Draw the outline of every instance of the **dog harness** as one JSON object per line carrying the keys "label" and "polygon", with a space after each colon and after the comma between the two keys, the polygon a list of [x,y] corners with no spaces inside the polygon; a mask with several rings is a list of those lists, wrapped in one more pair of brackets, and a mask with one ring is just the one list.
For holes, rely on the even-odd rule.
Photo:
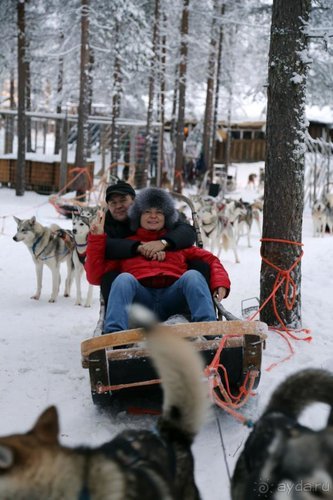
{"label": "dog harness", "polygon": [[[32,247],[32,252],[37,260],[37,258],[40,258],[42,260],[47,260],[51,258],[55,257],[55,254],[50,255],[45,257],[41,257],[41,256],[48,246],[48,243],[36,256],[36,248],[39,243],[42,239],[43,236],[41,235],[34,243]],[[65,249],[60,256],[68,255],[69,251],[66,246]]]}
{"label": "dog harness", "polygon": [[[155,476],[162,477],[167,485],[171,485],[176,473],[176,462],[175,453],[172,446],[167,444],[159,432],[145,431],[129,430],[123,432],[108,443],[102,445],[99,449],[95,450],[83,449],[83,452],[86,456],[86,466],[84,469],[83,484],[77,500],[92,500],[87,482],[89,477],[88,470],[88,464],[91,456],[97,452],[102,453],[108,458],[117,463],[126,473],[131,469],[149,482],[152,489],[156,488],[156,495],[159,494],[160,483],[154,480]],[[154,473],[149,475],[149,469]]]}

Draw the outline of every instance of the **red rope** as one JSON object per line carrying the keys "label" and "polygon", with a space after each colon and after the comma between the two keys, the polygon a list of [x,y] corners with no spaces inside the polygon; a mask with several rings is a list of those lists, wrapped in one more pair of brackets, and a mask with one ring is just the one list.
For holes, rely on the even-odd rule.
{"label": "red rope", "polygon": [[[304,338],[300,338],[291,333],[291,331],[309,333],[309,330],[305,329],[301,329],[297,330],[288,328],[283,321],[277,309],[276,300],[276,294],[279,288],[284,284],[284,297],[287,310],[291,311],[295,303],[296,297],[296,285],[291,275],[291,273],[300,262],[304,253],[302,249],[300,254],[290,268],[286,270],[282,269],[261,255],[262,261],[277,271],[277,273],[272,292],[266,299],[255,314],[248,318],[249,321],[253,320],[267,304],[271,299],[272,301],[273,309],[276,317],[280,324],[283,331],[295,340],[304,340],[308,341],[312,340],[311,336]],[[303,246],[302,243],[279,239],[269,238],[262,238],[261,241],[274,242]],[[290,298],[289,297],[290,290],[292,291]]]}
{"label": "red rope", "polygon": [[[240,408],[247,402],[250,397],[254,395],[253,390],[255,381],[259,374],[259,371],[255,369],[248,371],[237,395],[232,394],[230,387],[228,373],[224,365],[221,364],[220,360],[221,354],[229,337],[239,337],[239,335],[235,334],[233,335],[224,335],[222,339],[211,363],[205,368],[205,374],[209,383],[209,389],[210,395],[214,403],[238,420],[244,424],[250,426],[252,422],[236,411]],[[223,384],[220,374],[222,370],[224,378],[224,382]]]}
{"label": "red rope", "polygon": [[[88,182],[88,191],[91,191],[93,186],[93,180],[90,174],[89,167],[75,167],[69,170],[69,174],[76,174],[57,194],[53,195],[49,198],[49,203],[53,205],[53,206],[60,214],[65,215],[71,211],[62,208],[60,204],[59,206],[58,200],[60,199],[60,195],[64,192],[66,192],[67,188],[75,182],[81,175],[86,175]],[[72,202],[80,206],[80,199],[85,197],[85,193],[76,197]]]}
{"label": "red rope", "polygon": [[[284,284],[284,297],[286,309],[291,311],[294,306],[296,298],[296,285],[291,275],[291,273],[300,262],[304,252],[302,251],[290,268],[285,270],[270,261],[261,254],[262,261],[277,271],[276,277],[271,294],[266,299],[260,307],[247,321],[251,321],[260,313],[271,299],[274,313],[281,326],[281,329],[273,327],[268,328],[278,334],[288,343],[289,355],[282,360],[269,366],[266,370],[269,371],[277,365],[290,359],[294,355],[294,350],[288,338],[298,341],[300,340],[310,342],[312,338],[308,329],[292,329],[287,327],[283,321],[278,311],[276,301],[276,294],[279,288],[281,288]],[[288,240],[273,238],[262,238],[261,242],[270,242],[294,245],[296,246],[303,247],[302,243]],[[303,333],[307,337],[300,337],[294,334],[297,333]]]}

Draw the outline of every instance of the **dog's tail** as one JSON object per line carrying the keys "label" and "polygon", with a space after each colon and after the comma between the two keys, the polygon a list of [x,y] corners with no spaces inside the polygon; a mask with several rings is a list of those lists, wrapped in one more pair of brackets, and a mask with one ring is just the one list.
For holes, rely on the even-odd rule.
{"label": "dog's tail", "polygon": [[333,426],[333,373],[320,369],[306,369],[296,373],[291,376],[276,389],[272,396],[264,414],[275,412],[281,412],[289,416],[294,419],[297,419],[301,413],[309,404],[319,402],[328,404],[331,408],[328,424]]}
{"label": "dog's tail", "polygon": [[203,380],[203,363],[199,354],[193,347],[190,342],[167,332],[167,327],[158,324],[153,313],[137,303],[130,307],[129,315],[131,326],[142,327],[147,334],[147,341],[153,362],[162,382],[164,396],[162,417],[159,425],[162,431],[181,433],[181,436],[191,442],[201,427],[208,408],[209,401],[207,387]]}

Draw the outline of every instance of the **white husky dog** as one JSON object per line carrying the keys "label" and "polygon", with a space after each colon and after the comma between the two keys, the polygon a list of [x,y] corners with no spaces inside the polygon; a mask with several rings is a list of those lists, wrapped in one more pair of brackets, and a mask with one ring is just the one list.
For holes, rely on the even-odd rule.
{"label": "white husky dog", "polygon": [[29,219],[22,220],[14,216],[17,226],[17,231],[12,240],[18,242],[23,241],[29,249],[36,268],[37,288],[35,294],[30,298],[39,300],[41,294],[42,286],[43,266],[45,265],[49,267],[52,273],[52,293],[49,302],[55,302],[59,293],[60,281],[60,262],[66,262],[67,266],[67,275],[64,296],[69,297],[73,274],[72,253],[71,248],[56,232],[61,228],[55,224],[50,227],[45,227],[36,221],[35,215]]}
{"label": "white husky dog", "polygon": [[313,231],[313,235],[314,237],[318,236],[323,237],[325,233],[327,221],[327,209],[325,203],[321,201],[315,201],[315,202],[312,208]]}
{"label": "white husky dog", "polygon": [[[72,230],[75,247],[73,253],[73,258],[75,273],[76,288],[77,292],[75,305],[82,305],[82,300],[81,281],[83,274],[85,277],[84,264],[86,258],[87,240],[90,228],[90,224],[93,216],[83,216],[81,210],[79,215],[73,215],[72,222]],[[87,307],[91,307],[93,291],[93,286],[89,284],[86,300],[84,306]]]}
{"label": "white husky dog", "polygon": [[198,216],[200,223],[200,227],[204,244],[204,248],[209,248],[211,252],[220,257],[222,247],[226,252],[230,249],[233,251],[236,263],[240,262],[237,250],[237,244],[232,225],[228,218],[224,216],[223,212],[218,210],[217,205],[206,203],[198,212]]}

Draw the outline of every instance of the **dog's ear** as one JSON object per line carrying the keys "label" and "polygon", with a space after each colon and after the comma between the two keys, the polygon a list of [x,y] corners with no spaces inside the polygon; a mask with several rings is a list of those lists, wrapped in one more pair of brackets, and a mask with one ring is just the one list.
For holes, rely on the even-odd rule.
{"label": "dog's ear", "polygon": [[12,449],[9,447],[4,445],[0,445],[0,471],[3,470],[9,469],[12,465],[14,461],[14,455]]}
{"label": "dog's ear", "polygon": [[59,427],[57,410],[53,405],[44,411],[39,417],[36,423],[31,432],[38,438],[41,442],[49,444],[57,444],[58,442]]}
{"label": "dog's ear", "polygon": [[20,219],[15,216],[13,216],[14,220],[16,221],[17,225],[21,222],[21,219]]}
{"label": "dog's ear", "polygon": [[36,217],[34,216],[32,216],[30,220],[30,222],[33,226],[36,222]]}

